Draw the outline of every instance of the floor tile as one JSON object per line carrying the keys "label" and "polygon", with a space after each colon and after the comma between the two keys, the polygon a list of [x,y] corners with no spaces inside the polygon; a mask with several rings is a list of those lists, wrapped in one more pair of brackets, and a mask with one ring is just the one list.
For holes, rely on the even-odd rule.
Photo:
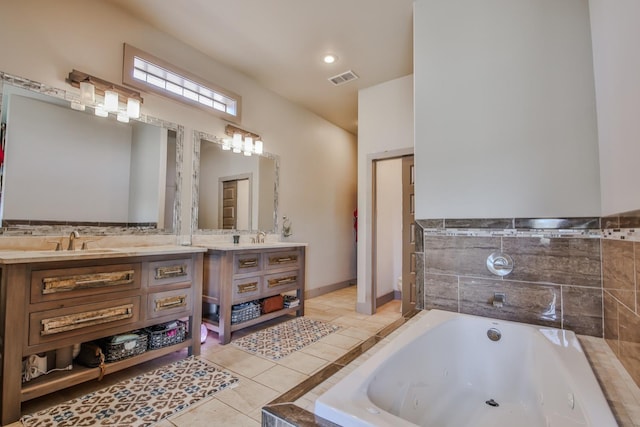
{"label": "floor tile", "polygon": [[294,370],[278,365],[276,365],[253,378],[255,381],[274,389],[282,393],[290,389],[306,379],[308,376]]}

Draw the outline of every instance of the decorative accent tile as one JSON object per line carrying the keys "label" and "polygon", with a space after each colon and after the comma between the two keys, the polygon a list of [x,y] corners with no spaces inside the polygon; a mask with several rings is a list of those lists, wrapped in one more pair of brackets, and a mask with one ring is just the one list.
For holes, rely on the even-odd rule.
{"label": "decorative accent tile", "polygon": [[472,219],[445,219],[445,228],[451,229],[462,228],[487,229],[514,229],[514,222],[512,218],[507,219],[501,218],[497,219],[477,218]]}
{"label": "decorative accent tile", "polygon": [[515,228],[520,229],[600,229],[600,218],[596,217],[586,217],[582,218],[514,218]]}

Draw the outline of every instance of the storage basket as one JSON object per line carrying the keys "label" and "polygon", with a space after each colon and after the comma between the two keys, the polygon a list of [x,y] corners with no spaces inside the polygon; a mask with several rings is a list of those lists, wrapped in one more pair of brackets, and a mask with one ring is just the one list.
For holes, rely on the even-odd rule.
{"label": "storage basket", "polygon": [[161,324],[145,329],[145,330],[149,336],[148,347],[150,349],[156,349],[176,344],[185,341],[186,337],[186,323],[179,320]]}
{"label": "storage basket", "polygon": [[266,314],[283,309],[284,300],[282,295],[276,295],[271,297],[265,298],[260,301],[261,309],[262,314]]}
{"label": "storage basket", "polygon": [[134,331],[128,334],[114,336],[100,340],[99,344],[105,356],[105,362],[114,362],[144,353],[147,349],[148,335],[142,331]]}
{"label": "storage basket", "polygon": [[231,315],[231,324],[241,323],[255,318],[259,317],[261,313],[260,304],[254,301],[249,302],[235,305],[232,306]]}

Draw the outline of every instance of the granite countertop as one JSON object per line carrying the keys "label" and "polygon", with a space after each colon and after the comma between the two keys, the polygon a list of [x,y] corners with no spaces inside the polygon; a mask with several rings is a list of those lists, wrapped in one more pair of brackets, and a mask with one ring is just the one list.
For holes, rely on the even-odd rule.
{"label": "granite countertop", "polygon": [[62,261],[116,258],[125,257],[191,253],[206,252],[206,248],[194,246],[166,245],[155,245],[153,246],[142,246],[99,248],[80,250],[63,250],[59,251],[51,250],[14,250],[8,249],[0,250],[0,264],[15,264],[37,262]]}
{"label": "granite countertop", "polygon": [[209,250],[233,251],[258,249],[276,249],[280,248],[303,247],[309,246],[307,243],[283,242],[248,243],[242,243],[236,244],[225,242],[215,243],[200,244],[200,246]]}

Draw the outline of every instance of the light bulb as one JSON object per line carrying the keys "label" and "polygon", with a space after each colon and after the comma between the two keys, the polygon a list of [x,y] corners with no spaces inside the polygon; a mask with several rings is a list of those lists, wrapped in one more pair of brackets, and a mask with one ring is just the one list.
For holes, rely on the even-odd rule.
{"label": "light bulb", "polygon": [[103,117],[108,117],[108,113],[101,105],[97,105],[99,106],[96,106],[94,112],[96,116]]}
{"label": "light bulb", "polygon": [[128,98],[127,103],[127,113],[128,117],[135,119],[139,118],[140,116],[140,101],[137,99],[132,98]]}
{"label": "light bulb", "polygon": [[231,149],[231,143],[232,143],[231,139],[227,138],[225,138],[224,140],[223,138],[222,150],[223,150],[227,151]]}
{"label": "light bulb", "polygon": [[242,135],[239,133],[234,133],[233,136],[232,144],[233,152],[236,153],[240,153],[242,150]]}
{"label": "light bulb", "polygon": [[109,90],[104,91],[104,109],[108,112],[116,112],[118,109],[118,101],[119,101],[117,92]]}
{"label": "light bulb", "polygon": [[126,113],[122,112],[118,112],[117,116],[116,117],[117,121],[124,123],[129,123],[129,117]]}
{"label": "light bulb", "polygon": [[83,104],[88,105],[95,103],[95,87],[92,83],[85,81],[80,82],[81,101]]}
{"label": "light bulb", "polygon": [[254,152],[257,154],[263,154],[263,142],[260,140],[256,140],[254,143]]}
{"label": "light bulb", "polygon": [[71,101],[70,107],[75,110],[81,111],[85,111],[85,105],[78,101]]}
{"label": "light bulb", "polygon": [[250,156],[253,150],[253,138],[248,136],[244,138],[244,155],[246,156]]}

